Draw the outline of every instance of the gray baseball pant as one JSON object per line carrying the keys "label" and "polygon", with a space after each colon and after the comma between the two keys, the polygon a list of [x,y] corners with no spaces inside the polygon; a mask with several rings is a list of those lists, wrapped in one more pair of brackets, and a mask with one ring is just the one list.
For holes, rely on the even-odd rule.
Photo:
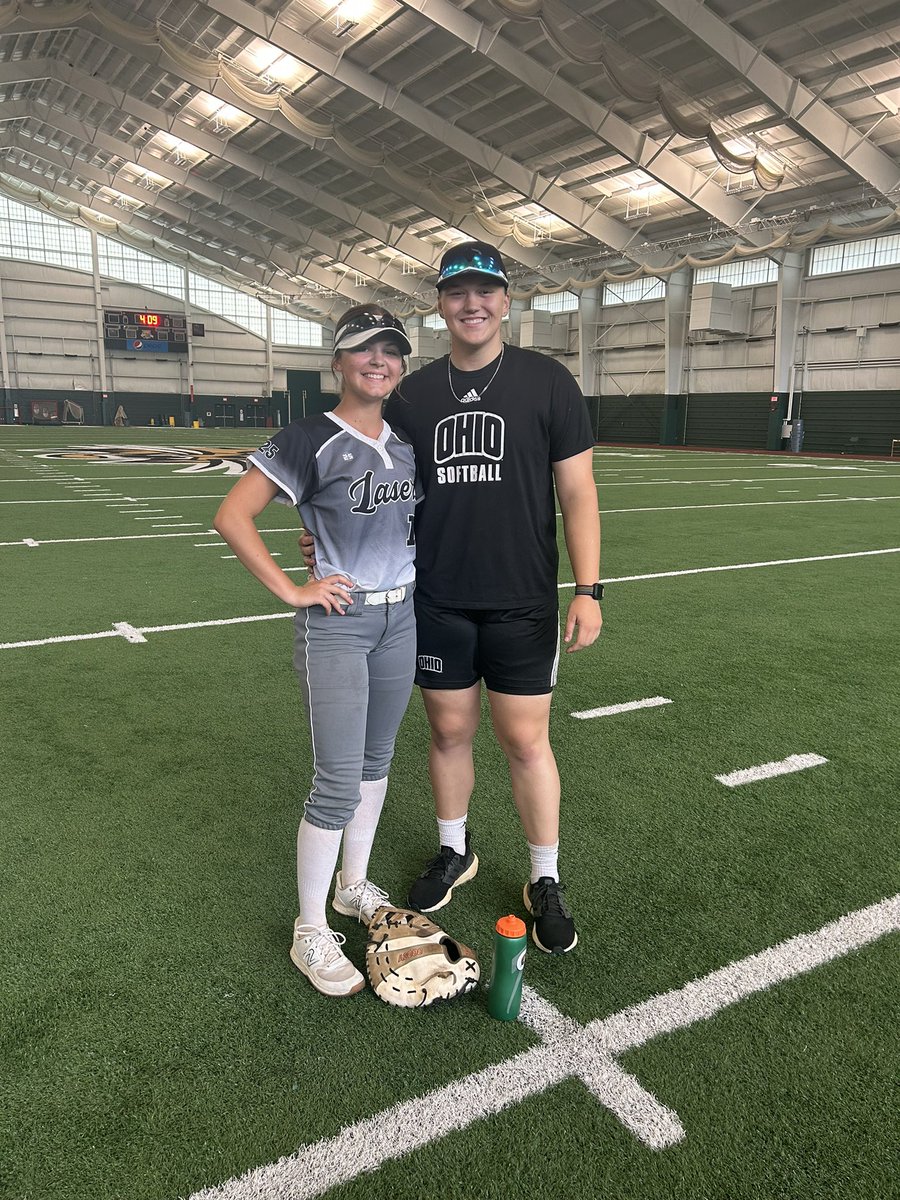
{"label": "gray baseball pant", "polygon": [[328,614],[319,606],[298,610],[295,619],[294,666],[297,672],[311,731],[314,777],[303,815],[310,824],[326,829],[343,829],[351,820],[360,801],[360,780],[379,780],[388,775],[397,732],[411,694],[415,669],[416,641],[412,585],[407,587],[405,600],[393,604],[365,605],[365,593],[356,592],[344,615]]}

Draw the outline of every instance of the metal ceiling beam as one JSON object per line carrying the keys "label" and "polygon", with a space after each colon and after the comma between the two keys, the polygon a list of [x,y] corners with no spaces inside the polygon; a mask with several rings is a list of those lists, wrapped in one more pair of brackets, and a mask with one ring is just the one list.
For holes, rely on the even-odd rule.
{"label": "metal ceiling beam", "polygon": [[[404,96],[401,90],[381,81],[342,56],[324,49],[280,21],[280,15],[270,16],[245,0],[199,0],[204,6],[227,18],[286,53],[314,68],[453,150],[467,160],[490,173],[522,196],[524,200],[538,203],[548,211],[635,262],[643,262],[638,248],[642,240],[641,233],[608,216],[496,148],[455,126],[423,105]],[[460,222],[455,224],[476,236],[485,236],[474,221]],[[507,249],[511,258],[525,262],[522,249],[515,244]]]}
{"label": "metal ceiling beam", "polygon": [[414,10],[504,71],[527,88],[536,92],[625,157],[649,176],[716,221],[732,229],[740,228],[742,239],[751,243],[761,240],[749,224],[750,208],[742,201],[726,192],[711,179],[601,104],[586,95],[543,66],[538,60],[517,48],[479,20],[445,0],[400,0],[405,6]]}
{"label": "metal ceiling beam", "polygon": [[[292,277],[298,275],[347,297],[352,303],[361,303],[373,298],[371,290],[352,286],[345,280],[336,280],[332,273],[325,271],[305,258],[289,255],[266,240],[256,238],[194,210],[166,196],[164,192],[152,192],[122,177],[121,173],[94,166],[73,154],[64,152],[22,134],[21,130],[14,132],[7,130],[4,140],[7,147],[14,146],[35,157],[113,190],[172,219],[237,249],[250,256],[263,272],[264,285],[287,295],[302,296],[305,288]],[[267,262],[280,269],[266,269],[263,265]]]}
{"label": "metal ceiling beam", "polygon": [[[134,212],[127,212],[110,203],[93,197],[88,204],[83,190],[71,187],[56,180],[50,180],[40,173],[4,157],[0,158],[0,173],[12,176],[54,195],[106,216],[121,225],[132,227],[157,240],[162,239],[173,247],[204,258],[225,268],[232,274],[239,273],[246,276],[248,289],[256,284],[260,287],[268,287],[266,272],[261,268],[241,262],[238,271],[232,257],[211,247],[198,248],[196,241],[166,229]],[[334,319],[344,307],[344,303],[327,305],[324,301],[319,308],[302,299],[296,303],[305,308],[307,319]],[[0,135],[0,156],[9,148],[8,139]],[[184,262],[174,257],[174,265],[185,266]],[[24,196],[19,202],[28,203]]]}
{"label": "metal ceiling beam", "polygon": [[711,50],[725,63],[739,72],[757,92],[776,107],[795,126],[827,153],[884,196],[900,189],[900,165],[862,135],[826,102],[782,68],[739,32],[716,15],[699,0],[652,0],[655,5]]}
{"label": "metal ceiling beam", "polygon": [[[377,179],[391,193],[447,225],[462,229],[473,237],[483,238],[486,233],[478,222],[436,202],[437,198],[423,185],[422,191],[406,190],[383,170],[367,173],[357,162],[342,154],[331,139],[305,139],[298,129],[279,114],[253,106],[238,96],[220,79],[213,83],[208,79],[192,76],[163,56],[162,52],[121,38],[101,26],[95,35],[138,61],[157,68],[246,112],[257,121],[334,160],[364,177]],[[351,205],[340,202],[318,188],[310,188],[321,198],[315,203],[325,211],[331,211],[331,206],[341,204],[346,211],[359,213],[357,220],[350,219],[351,226],[382,241],[386,247],[395,249],[432,270],[439,259],[445,247],[426,243],[404,232],[405,227],[397,228],[370,216],[364,225],[367,214]],[[498,239],[498,244],[510,261],[518,262],[539,273],[550,256],[548,250],[521,246],[513,237]],[[163,113],[148,105],[151,123],[162,129],[171,129],[177,119],[174,115]],[[26,18],[20,17],[3,28],[3,34],[33,33]],[[66,70],[75,71],[70,65],[50,59],[53,67],[47,76],[59,82]],[[180,123],[193,132],[179,135],[199,147],[196,127]],[[368,225],[375,221],[385,229],[385,235],[372,234]],[[110,95],[122,96],[122,90],[106,83]],[[270,164],[265,173],[270,178],[277,169]],[[116,108],[118,100],[110,100]]]}
{"label": "metal ceiling beam", "polygon": [[[229,211],[235,212],[292,240],[306,244],[313,250],[345,263],[361,276],[370,277],[400,293],[413,298],[416,293],[409,286],[409,277],[402,276],[400,272],[357,251],[340,246],[311,227],[300,225],[279,213],[265,209],[233,190],[220,187],[199,174],[179,167],[131,144],[106,134],[97,126],[69,117],[38,100],[0,103],[0,121],[22,117],[31,117],[83,143],[143,167],[160,177],[201,196]],[[317,278],[315,282],[337,290],[333,282]],[[311,278],[307,270],[297,272]]]}
{"label": "metal ceiling beam", "polygon": [[[403,254],[428,270],[436,270],[443,248],[409,235],[354,206],[335,198],[256,155],[247,152],[142,100],[72,66],[52,59],[34,59],[0,63],[0,83],[14,83],[50,77],[92,100],[97,101],[193,145],[213,157],[247,173],[251,179],[276,186],[304,203],[331,215]],[[374,261],[367,273],[371,276],[378,276]],[[338,260],[343,261],[344,250]]]}
{"label": "metal ceiling beam", "polygon": [[[427,185],[424,175],[421,188],[406,188],[382,168],[367,169],[341,151],[333,139],[314,139],[303,135],[295,126],[279,113],[253,105],[232,91],[225,81],[192,74],[165,56],[162,51],[124,38],[97,22],[97,36],[139,61],[154,67],[235,107],[251,116],[258,122],[327,157],[339,162],[365,180],[378,182],[389,192],[449,226],[461,229],[474,238],[483,238],[486,232],[473,216],[468,216],[453,208],[449,200],[446,204]],[[512,236],[498,239],[498,245],[510,260],[518,262],[539,273],[544,262],[553,257],[547,248],[522,247]],[[27,20],[18,19],[4,28],[3,32],[25,32]],[[594,211],[579,201],[577,205],[586,212]],[[259,20],[259,15],[246,4],[247,9]],[[83,20],[97,19],[89,13]]]}

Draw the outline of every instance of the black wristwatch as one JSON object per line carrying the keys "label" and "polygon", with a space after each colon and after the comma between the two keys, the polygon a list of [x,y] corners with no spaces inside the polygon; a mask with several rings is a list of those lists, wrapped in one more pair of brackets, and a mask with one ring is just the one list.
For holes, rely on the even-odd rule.
{"label": "black wristwatch", "polygon": [[597,582],[592,585],[576,585],[574,592],[575,595],[591,596],[595,600],[599,601],[603,598],[604,592],[604,586],[601,582]]}

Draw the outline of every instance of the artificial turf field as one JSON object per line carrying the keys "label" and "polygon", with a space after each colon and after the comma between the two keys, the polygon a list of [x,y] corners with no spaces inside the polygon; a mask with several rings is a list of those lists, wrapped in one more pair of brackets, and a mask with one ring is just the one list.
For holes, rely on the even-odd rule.
{"label": "artificial turf field", "polygon": [[[605,628],[595,648],[562,660],[551,729],[563,780],[562,867],[581,942],[564,960],[529,952],[523,1020],[505,1025],[488,1017],[483,989],[453,1004],[415,1012],[388,1008],[368,990],[339,1002],[315,994],[287,959],[295,908],[294,837],[312,761],[292,672],[290,620],[244,620],[284,612],[209,530],[212,515],[231,481],[213,451],[251,448],[266,436],[250,431],[0,427],[0,442],[2,983],[0,987],[0,1196],[24,1200],[262,1200],[325,1195],[346,1200],[562,1196],[668,1200],[898,1196],[898,868],[900,461],[597,447],[595,462],[604,533]],[[477,949],[487,974],[494,919],[521,909],[527,862],[502,758],[485,725],[477,746],[478,781],[470,818],[482,870],[438,916],[445,928]],[[435,845],[423,711],[415,695],[401,731],[371,874],[398,902]],[[259,523],[282,565],[298,566],[295,512],[273,505]],[[715,777],[798,755],[820,756],[819,764],[729,788]],[[52,455],[96,445],[158,447],[146,462]],[[335,915],[352,957],[361,964],[364,930]],[[582,719],[570,715],[653,698],[670,703]],[[559,582],[572,583],[564,553]]]}

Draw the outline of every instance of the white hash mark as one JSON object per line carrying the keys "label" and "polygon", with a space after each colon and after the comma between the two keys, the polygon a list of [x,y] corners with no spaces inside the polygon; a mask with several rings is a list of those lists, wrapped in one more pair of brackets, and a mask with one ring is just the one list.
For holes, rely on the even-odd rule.
{"label": "white hash mark", "polygon": [[678,1118],[614,1061],[617,1057],[658,1037],[711,1018],[725,1008],[900,930],[900,894],[839,918],[812,933],[804,933],[717,970],[700,979],[582,1027],[561,1014],[530,989],[523,989],[523,1020],[543,1038],[542,1043],[515,1056],[346,1127],[335,1135],[221,1184],[194,1193],[189,1200],[307,1200],[487,1116],[502,1111],[570,1077],[587,1078],[590,1091],[649,1147],[662,1148],[683,1140],[685,1133]]}

